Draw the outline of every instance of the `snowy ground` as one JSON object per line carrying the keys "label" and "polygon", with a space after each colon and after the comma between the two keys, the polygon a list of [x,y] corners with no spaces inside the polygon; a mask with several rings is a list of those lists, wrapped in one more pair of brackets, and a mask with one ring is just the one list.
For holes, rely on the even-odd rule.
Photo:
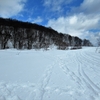
{"label": "snowy ground", "polygon": [[45,51],[41,50],[40,51],[30,50],[26,50],[22,51],[16,50],[0,50],[0,100],[100,100],[100,53],[95,52],[96,48],[90,47],[78,50],[66,50],[68,51],[54,50]]}

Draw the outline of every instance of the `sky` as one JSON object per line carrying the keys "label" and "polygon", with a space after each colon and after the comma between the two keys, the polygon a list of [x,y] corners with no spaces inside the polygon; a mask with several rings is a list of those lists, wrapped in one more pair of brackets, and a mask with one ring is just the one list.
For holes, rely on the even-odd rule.
{"label": "sky", "polygon": [[72,35],[73,36],[77,36],[83,39],[85,38],[90,40],[94,44],[96,44],[98,36],[99,38],[100,36],[100,0],[0,0],[0,17],[7,18],[11,18],[27,22],[35,23],[48,27],[50,27],[58,31],[59,32]]}

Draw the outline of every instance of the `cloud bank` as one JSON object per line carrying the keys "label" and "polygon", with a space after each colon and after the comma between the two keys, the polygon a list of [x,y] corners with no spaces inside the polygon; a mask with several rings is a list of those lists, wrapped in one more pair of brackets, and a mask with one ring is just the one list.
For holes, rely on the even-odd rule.
{"label": "cloud bank", "polygon": [[74,36],[78,35],[79,36],[80,36],[87,31],[91,30],[92,29],[99,29],[100,27],[99,20],[100,22],[100,15],[95,15],[94,17],[90,15],[88,15],[88,16],[81,13],[79,14],[75,14],[71,16],[64,17],[60,17],[57,19],[52,19],[48,21],[48,25],[46,26],[50,26],[55,29],[59,31],[59,32],[68,33]]}
{"label": "cloud bank", "polygon": [[95,32],[91,32],[90,30],[100,30],[100,8],[99,3],[100,5],[100,0],[84,0],[79,7],[73,7],[68,15],[64,17],[65,16],[60,17],[56,19],[50,19],[47,24],[47,26],[49,26],[58,31],[61,32],[69,34],[73,36],[79,36],[81,38],[87,38],[91,40],[94,45],[96,41],[96,34],[99,34],[99,32],[94,35]]}

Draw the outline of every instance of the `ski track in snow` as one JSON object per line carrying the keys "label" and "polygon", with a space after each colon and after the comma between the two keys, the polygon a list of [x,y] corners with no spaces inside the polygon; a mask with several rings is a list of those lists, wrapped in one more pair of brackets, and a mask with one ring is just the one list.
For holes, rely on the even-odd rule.
{"label": "ski track in snow", "polygon": [[50,77],[52,73],[53,68],[58,61],[59,60],[55,57],[57,59],[56,62],[55,60],[53,64],[49,65],[45,71],[45,72],[41,80],[37,86],[36,93],[37,91],[35,98],[34,96],[34,100],[43,100],[43,97],[46,91],[46,88],[49,82],[50,78]]}
{"label": "ski track in snow", "polygon": [[[100,100],[100,87],[98,86],[97,86],[96,82],[93,81],[87,73],[86,68],[88,69],[90,68],[97,74],[95,75],[100,75],[99,72],[100,72],[99,65],[100,56],[95,56],[95,54],[86,50],[81,50],[77,51],[72,51],[72,53],[68,54],[67,50],[65,54],[55,56],[55,59],[52,64],[48,65],[43,75],[41,75],[41,77],[38,83],[36,84],[30,84],[32,83],[26,84],[12,84],[4,82],[0,82],[0,100],[46,100],[45,97],[44,97],[47,92],[49,93],[55,91],[59,91],[60,94],[64,94],[65,93],[69,95],[71,99],[71,100]],[[75,86],[68,89],[59,87],[48,87],[48,85],[52,77],[51,76],[53,71],[55,67],[57,67],[56,69],[60,68],[60,69],[64,74],[65,76],[63,77],[68,78],[68,76],[73,83],[74,84],[75,82]],[[53,60],[48,57],[45,58]],[[73,68],[73,69],[71,68],[72,66]],[[49,100],[49,98],[47,99]],[[66,98],[64,99],[66,100]],[[74,69],[76,70],[73,70]],[[100,84],[100,81],[99,82]],[[69,85],[70,87],[70,84]],[[83,96],[83,99],[82,98]]]}

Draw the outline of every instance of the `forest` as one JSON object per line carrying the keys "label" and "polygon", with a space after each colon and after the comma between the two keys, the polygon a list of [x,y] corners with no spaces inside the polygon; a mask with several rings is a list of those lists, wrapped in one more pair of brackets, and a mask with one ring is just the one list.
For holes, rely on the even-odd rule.
{"label": "forest", "polygon": [[73,49],[79,49],[83,46],[93,46],[91,42],[89,40],[85,39],[83,40],[76,36],[75,37],[68,34],[60,33],[49,27],[46,27],[33,23],[19,21],[15,19],[12,19],[0,18],[0,49],[6,49],[10,48],[21,49],[41,49],[48,50],[48,48],[53,48],[54,46],[58,48],[56,49],[67,50],[70,46]]}

